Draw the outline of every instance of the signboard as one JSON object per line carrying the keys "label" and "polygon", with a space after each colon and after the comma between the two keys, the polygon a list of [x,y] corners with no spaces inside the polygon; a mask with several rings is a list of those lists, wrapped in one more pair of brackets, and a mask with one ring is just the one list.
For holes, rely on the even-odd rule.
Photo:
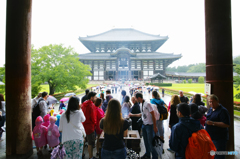
{"label": "signboard", "polygon": [[211,95],[211,84],[207,83],[205,83],[205,94],[207,95]]}

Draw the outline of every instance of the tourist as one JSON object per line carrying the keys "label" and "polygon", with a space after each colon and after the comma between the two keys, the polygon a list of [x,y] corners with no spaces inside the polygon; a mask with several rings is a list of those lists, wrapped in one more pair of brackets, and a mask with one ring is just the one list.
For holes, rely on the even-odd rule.
{"label": "tourist", "polygon": [[105,101],[104,94],[105,93],[100,93],[100,98],[103,100],[101,101]]}
{"label": "tourist", "polygon": [[60,135],[58,128],[59,127],[55,124],[56,120],[56,117],[52,116],[51,116],[49,120],[50,120],[50,125],[48,126],[47,141],[49,146],[50,152],[54,149],[53,148],[59,145],[60,141],[59,139]]}
{"label": "tourist", "polygon": [[62,142],[64,146],[66,153],[66,159],[78,158],[81,159],[82,157],[84,141],[85,131],[82,122],[84,122],[86,118],[85,118],[84,114],[79,105],[81,100],[77,97],[71,97],[69,101],[67,111],[62,114],[60,118],[60,121],[59,130],[62,134]]}
{"label": "tourist", "polygon": [[200,123],[201,122],[190,117],[190,109],[187,103],[179,103],[177,107],[177,114],[179,118],[179,122],[172,127],[171,136],[170,135],[169,145],[171,150],[175,151],[175,158],[178,159],[185,159],[185,151],[188,144],[188,139],[192,134],[192,133],[197,131],[203,128]]}
{"label": "tourist", "polygon": [[100,121],[104,116],[104,112],[101,108],[102,103],[102,99],[101,98],[97,98],[95,102],[96,118],[97,118],[96,129],[95,129],[97,136],[97,147],[96,145],[97,149],[97,154],[95,155],[99,156],[99,150],[100,144],[99,139],[102,132],[101,128],[100,130],[100,124],[99,126]]}
{"label": "tourist", "polygon": [[39,93],[37,97],[36,95],[36,97],[32,99],[32,110],[33,108],[36,104],[37,104],[39,99],[42,97],[42,93]]}
{"label": "tourist", "polygon": [[62,100],[59,107],[59,111],[60,110],[64,108],[66,108],[66,106]]}
{"label": "tourist", "polygon": [[103,103],[102,106],[103,111],[106,112],[108,104],[108,103],[110,100],[111,99],[114,97],[111,95],[111,91],[109,88],[106,92],[106,98]]}
{"label": "tourist", "polygon": [[[160,97],[160,96],[156,90],[155,89],[152,93],[152,97],[153,99],[151,100],[151,104],[156,104],[157,106],[157,104],[161,106],[165,106],[167,110],[167,105],[165,103]],[[156,123],[158,131],[158,134],[163,141],[164,139],[164,131],[163,120],[155,119],[157,120]],[[163,147],[163,143],[161,146]],[[164,154],[164,149],[163,152]]]}
{"label": "tourist", "polygon": [[177,115],[177,106],[180,102],[181,103],[180,99],[178,95],[172,95],[170,103],[171,103],[170,110],[169,124],[169,128],[173,129],[172,128],[175,124],[179,122],[179,119]]}
{"label": "tourist", "polygon": [[107,109],[106,116],[101,120],[100,124],[100,128],[104,130],[104,141],[102,146],[101,157],[101,158],[106,159],[125,159],[127,154],[126,153],[125,143],[124,143],[123,139],[124,135],[126,138],[129,125],[128,121],[123,119],[121,115],[121,106],[118,100],[114,99],[110,99],[109,104]]}
{"label": "tourist", "polygon": [[[1,93],[0,96],[0,110],[2,114],[1,113],[2,119],[0,122],[0,130],[2,126],[3,127],[6,120],[6,109],[5,104],[4,97]],[[4,131],[0,131],[0,142],[2,139],[2,132]]]}
{"label": "tourist", "polygon": [[183,91],[180,90],[179,92],[180,98],[181,103],[185,103],[189,104],[189,100],[188,97],[183,95]]}
{"label": "tourist", "polygon": [[122,104],[123,106],[124,99],[126,95],[126,91],[124,90],[122,90],[121,92],[122,98],[121,106]]}
{"label": "tourist", "polygon": [[48,93],[46,92],[42,92],[42,96],[39,100],[39,103],[40,115],[43,119],[46,114],[47,116],[48,109],[47,102],[46,102],[48,97]]}
{"label": "tourist", "polygon": [[139,114],[133,114],[129,113],[129,116],[132,117],[142,117],[143,124],[142,127],[142,133],[144,141],[145,148],[146,150],[145,154],[140,158],[145,159],[149,159],[151,158],[150,156],[152,152],[152,159],[158,159],[158,155],[152,145],[152,141],[155,135],[154,136],[154,132],[157,133],[158,131],[156,124],[156,120],[153,109],[151,103],[147,102],[143,99],[143,97],[142,93],[138,93],[140,92],[136,93],[136,98],[137,100],[140,104],[140,109],[141,113]]}
{"label": "tourist", "polygon": [[190,103],[192,104],[189,104],[191,115],[191,117],[195,119],[200,121],[201,125],[204,127],[206,121],[206,117],[201,113],[200,112],[198,106],[194,103]]}
{"label": "tourist", "polygon": [[122,117],[124,118],[128,118],[127,117],[130,111],[130,109],[132,105],[130,102],[130,97],[129,96],[125,96],[124,101],[122,105],[122,110],[121,108],[122,113]]}
{"label": "tourist", "polygon": [[38,116],[35,121],[35,125],[36,125],[33,129],[33,136],[34,140],[37,150],[37,155],[41,156],[42,154],[42,152],[43,146],[47,145],[47,127],[46,127],[42,125],[43,121],[43,118],[40,116]]}
{"label": "tourist", "polygon": [[[137,114],[141,113],[139,104],[138,103],[135,97],[132,97],[131,100],[133,104],[132,108],[130,109],[130,113],[133,114]],[[141,126],[140,128],[137,122],[138,121],[140,117],[131,117],[132,123],[132,130],[138,130],[138,131],[140,135],[141,128]]]}
{"label": "tourist", "polygon": [[[230,116],[228,110],[223,106],[219,103],[219,100],[217,96],[213,94],[209,96],[208,95],[208,100],[210,107],[206,117],[207,117],[206,126],[205,128],[206,130],[209,134],[213,142],[217,149],[217,151],[226,151],[226,146],[227,142],[229,139],[229,132],[228,128],[230,125]],[[215,158],[217,159],[221,159],[226,157],[223,155],[216,155]]]}
{"label": "tourist", "polygon": [[193,98],[192,104],[193,103],[194,103],[198,106],[201,105],[205,106],[205,102],[204,104],[201,100],[201,94],[195,94]]}
{"label": "tourist", "polygon": [[85,91],[85,95],[82,97],[81,102],[82,103],[84,103],[87,99],[88,101],[88,96],[87,98],[89,91],[89,89],[86,89]]}
{"label": "tourist", "polygon": [[48,127],[50,124],[50,115],[48,114],[46,114],[43,119],[44,121],[42,124],[43,126]]}
{"label": "tourist", "polygon": [[86,118],[85,122],[83,124],[84,128],[85,128],[87,140],[88,142],[88,146],[89,158],[96,158],[94,157],[93,156],[93,147],[95,144],[95,128],[97,120],[96,116],[96,112],[94,103],[97,97],[95,92],[89,92],[88,96],[88,100],[83,103],[82,105],[82,109],[84,114]]}
{"label": "tourist", "polygon": [[162,88],[162,97],[164,97],[164,92],[165,92],[164,88]]}

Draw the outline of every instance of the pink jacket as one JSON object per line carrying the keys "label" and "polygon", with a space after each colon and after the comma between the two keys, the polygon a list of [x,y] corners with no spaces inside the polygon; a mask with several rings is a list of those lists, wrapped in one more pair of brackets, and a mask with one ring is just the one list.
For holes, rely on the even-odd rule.
{"label": "pink jacket", "polygon": [[47,139],[49,147],[54,147],[58,145],[60,143],[59,138],[60,134],[58,128],[59,127],[55,124],[56,120],[56,117],[51,116],[50,119],[50,124],[48,128],[47,137]]}
{"label": "pink jacket", "polygon": [[198,119],[199,120],[201,125],[204,127],[206,120],[206,118],[203,114],[202,118]]}
{"label": "pink jacket", "polygon": [[97,107],[95,107],[97,119],[96,129],[96,133],[99,134],[103,133],[102,132],[102,130],[100,128],[100,121],[104,116],[104,112],[101,108]]}
{"label": "pink jacket", "polygon": [[33,134],[36,147],[41,147],[47,144],[47,138],[46,140],[47,131],[47,127],[46,127],[42,125],[43,121],[42,117],[40,116],[38,116],[35,122],[35,126],[36,125],[33,130]]}
{"label": "pink jacket", "polygon": [[44,121],[42,125],[46,127],[48,127],[50,123],[49,121],[50,115],[48,114],[46,115],[45,115],[43,119],[44,119]]}

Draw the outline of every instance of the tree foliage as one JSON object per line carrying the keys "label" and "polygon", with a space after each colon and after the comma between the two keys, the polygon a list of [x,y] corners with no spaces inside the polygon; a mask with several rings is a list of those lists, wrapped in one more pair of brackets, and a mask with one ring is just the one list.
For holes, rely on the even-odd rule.
{"label": "tree foliage", "polygon": [[173,72],[206,72],[206,67],[205,63],[200,63],[198,64],[193,64],[181,66],[175,67],[168,67],[167,66],[166,71]]}
{"label": "tree foliage", "polygon": [[67,48],[62,45],[54,45],[50,44],[52,45],[42,47],[37,50],[33,49],[32,52],[32,56],[31,60],[32,64],[32,77],[33,87],[36,87],[38,90],[39,83],[48,82],[49,86],[49,94],[54,94],[55,91],[59,92],[63,92],[69,90],[76,90],[77,86],[82,88],[86,88],[86,85],[89,81],[87,77],[91,75],[89,66],[82,64],[78,59],[78,54],[73,51],[73,48],[69,47]]}
{"label": "tree foliage", "polygon": [[[233,64],[235,65],[239,65],[240,63],[240,56],[238,56],[233,59]],[[233,68],[233,72],[236,72],[236,67],[238,66],[234,66]]]}
{"label": "tree foliage", "polygon": [[[237,74],[238,75],[233,77],[233,78],[235,82],[234,83],[234,87],[235,87],[237,91],[239,91],[240,81],[240,64],[237,64],[235,67],[235,71]],[[234,96],[234,97],[238,99],[240,99],[240,93],[239,93]]]}
{"label": "tree foliage", "polygon": [[204,77],[200,76],[198,79],[198,83],[204,83]]}
{"label": "tree foliage", "polygon": [[192,79],[188,79],[188,83],[191,84],[192,83]]}
{"label": "tree foliage", "polygon": [[[0,67],[0,81],[3,81],[1,82],[5,83],[5,65],[2,67]],[[0,94],[5,94],[5,85],[0,85]]]}
{"label": "tree foliage", "polygon": [[189,68],[187,72],[193,72],[191,73],[196,72],[206,72],[206,67],[205,63],[201,63],[194,65]]}

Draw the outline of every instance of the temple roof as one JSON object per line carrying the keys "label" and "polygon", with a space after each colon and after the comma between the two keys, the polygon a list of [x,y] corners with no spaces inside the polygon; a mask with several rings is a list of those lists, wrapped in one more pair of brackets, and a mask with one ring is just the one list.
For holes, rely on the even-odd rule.
{"label": "temple roof", "polygon": [[161,40],[165,40],[165,42],[168,38],[168,36],[153,35],[151,34],[146,33],[130,28],[116,28],[96,35],[84,37],[79,37],[79,40],[82,41],[94,41],[103,42],[124,41],[150,41]]}
{"label": "temple roof", "polygon": [[166,78],[164,79],[168,78],[163,75],[159,73],[158,73],[153,75],[149,78],[151,79],[160,78]]}
{"label": "temple roof", "polygon": [[[181,54],[177,54],[175,55],[172,53],[163,53],[157,52],[154,52],[150,53],[136,53],[135,52],[136,56],[130,56],[130,59],[140,60],[143,59],[178,59],[182,57]],[[104,59],[106,60],[117,59],[117,57],[109,55],[111,54],[109,53],[89,53],[85,54],[79,54],[80,61],[81,60],[100,60]]]}

